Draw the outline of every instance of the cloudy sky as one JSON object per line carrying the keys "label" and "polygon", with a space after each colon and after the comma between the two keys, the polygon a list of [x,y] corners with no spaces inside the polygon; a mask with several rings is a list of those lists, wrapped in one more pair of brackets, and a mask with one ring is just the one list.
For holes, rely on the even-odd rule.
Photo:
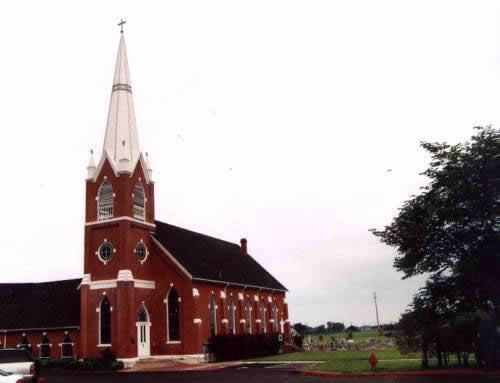
{"label": "cloudy sky", "polygon": [[429,158],[419,147],[420,140],[459,142],[471,137],[473,125],[500,125],[500,5],[499,1],[354,1],[140,1],[45,1],[4,2],[0,7],[0,119],[3,181],[0,193],[2,204],[0,282],[41,281],[80,277],[83,271],[84,181],[89,150],[101,153],[119,35],[118,20],[126,18],[126,36],[141,150],[149,152],[156,182],[156,213],[159,220],[235,242],[247,236],[250,253],[288,287],[291,319],[315,325],[331,320],[357,324],[375,323],[372,293],[377,291],[381,322],[396,321],[424,279],[405,280],[391,267],[396,251],[381,244],[367,230],[388,224],[403,202],[427,181],[418,174],[426,168]]}

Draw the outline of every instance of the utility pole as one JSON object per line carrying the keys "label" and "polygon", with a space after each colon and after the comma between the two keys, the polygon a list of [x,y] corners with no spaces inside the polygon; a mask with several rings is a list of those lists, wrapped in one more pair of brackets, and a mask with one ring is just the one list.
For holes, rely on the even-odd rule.
{"label": "utility pole", "polygon": [[379,318],[378,313],[377,300],[376,292],[374,292],[374,300],[376,312],[377,328],[377,332],[380,333],[380,329]]}

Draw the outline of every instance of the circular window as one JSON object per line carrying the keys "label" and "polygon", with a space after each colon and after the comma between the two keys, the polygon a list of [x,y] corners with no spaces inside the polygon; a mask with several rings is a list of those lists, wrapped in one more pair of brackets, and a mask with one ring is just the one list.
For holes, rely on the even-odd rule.
{"label": "circular window", "polygon": [[99,249],[99,258],[105,263],[109,261],[112,257],[114,250],[111,244],[107,243],[102,244]]}
{"label": "circular window", "polygon": [[148,252],[145,246],[141,241],[140,243],[138,243],[134,251],[135,254],[138,260],[142,263],[145,261],[148,255]]}

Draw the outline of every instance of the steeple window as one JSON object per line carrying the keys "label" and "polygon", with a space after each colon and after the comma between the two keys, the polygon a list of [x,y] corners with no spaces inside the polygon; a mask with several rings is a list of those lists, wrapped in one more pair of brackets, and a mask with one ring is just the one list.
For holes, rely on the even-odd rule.
{"label": "steeple window", "polygon": [[144,190],[141,184],[139,183],[138,183],[134,186],[133,191],[133,214],[134,218],[142,220],[146,219],[145,218],[145,197]]}
{"label": "steeple window", "polygon": [[114,195],[111,183],[108,181],[104,181],[101,185],[99,189],[98,198],[98,219],[103,220],[108,219],[113,217],[113,213]]}

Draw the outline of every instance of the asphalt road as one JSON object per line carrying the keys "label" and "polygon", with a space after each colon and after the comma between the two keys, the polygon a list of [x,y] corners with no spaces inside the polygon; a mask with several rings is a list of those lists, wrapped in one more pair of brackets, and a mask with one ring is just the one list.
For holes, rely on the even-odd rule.
{"label": "asphalt road", "polygon": [[215,371],[153,372],[121,373],[98,373],[94,374],[84,373],[73,374],[69,372],[50,373],[46,374],[46,383],[111,383],[115,382],[124,383],[229,383],[323,383],[330,381],[337,383],[452,383],[484,383],[498,382],[499,377],[438,377],[434,378],[428,377],[399,377],[392,378],[388,377],[378,378],[353,378],[345,379],[305,376],[295,373],[288,368],[279,366],[263,367],[248,367],[236,366]]}

